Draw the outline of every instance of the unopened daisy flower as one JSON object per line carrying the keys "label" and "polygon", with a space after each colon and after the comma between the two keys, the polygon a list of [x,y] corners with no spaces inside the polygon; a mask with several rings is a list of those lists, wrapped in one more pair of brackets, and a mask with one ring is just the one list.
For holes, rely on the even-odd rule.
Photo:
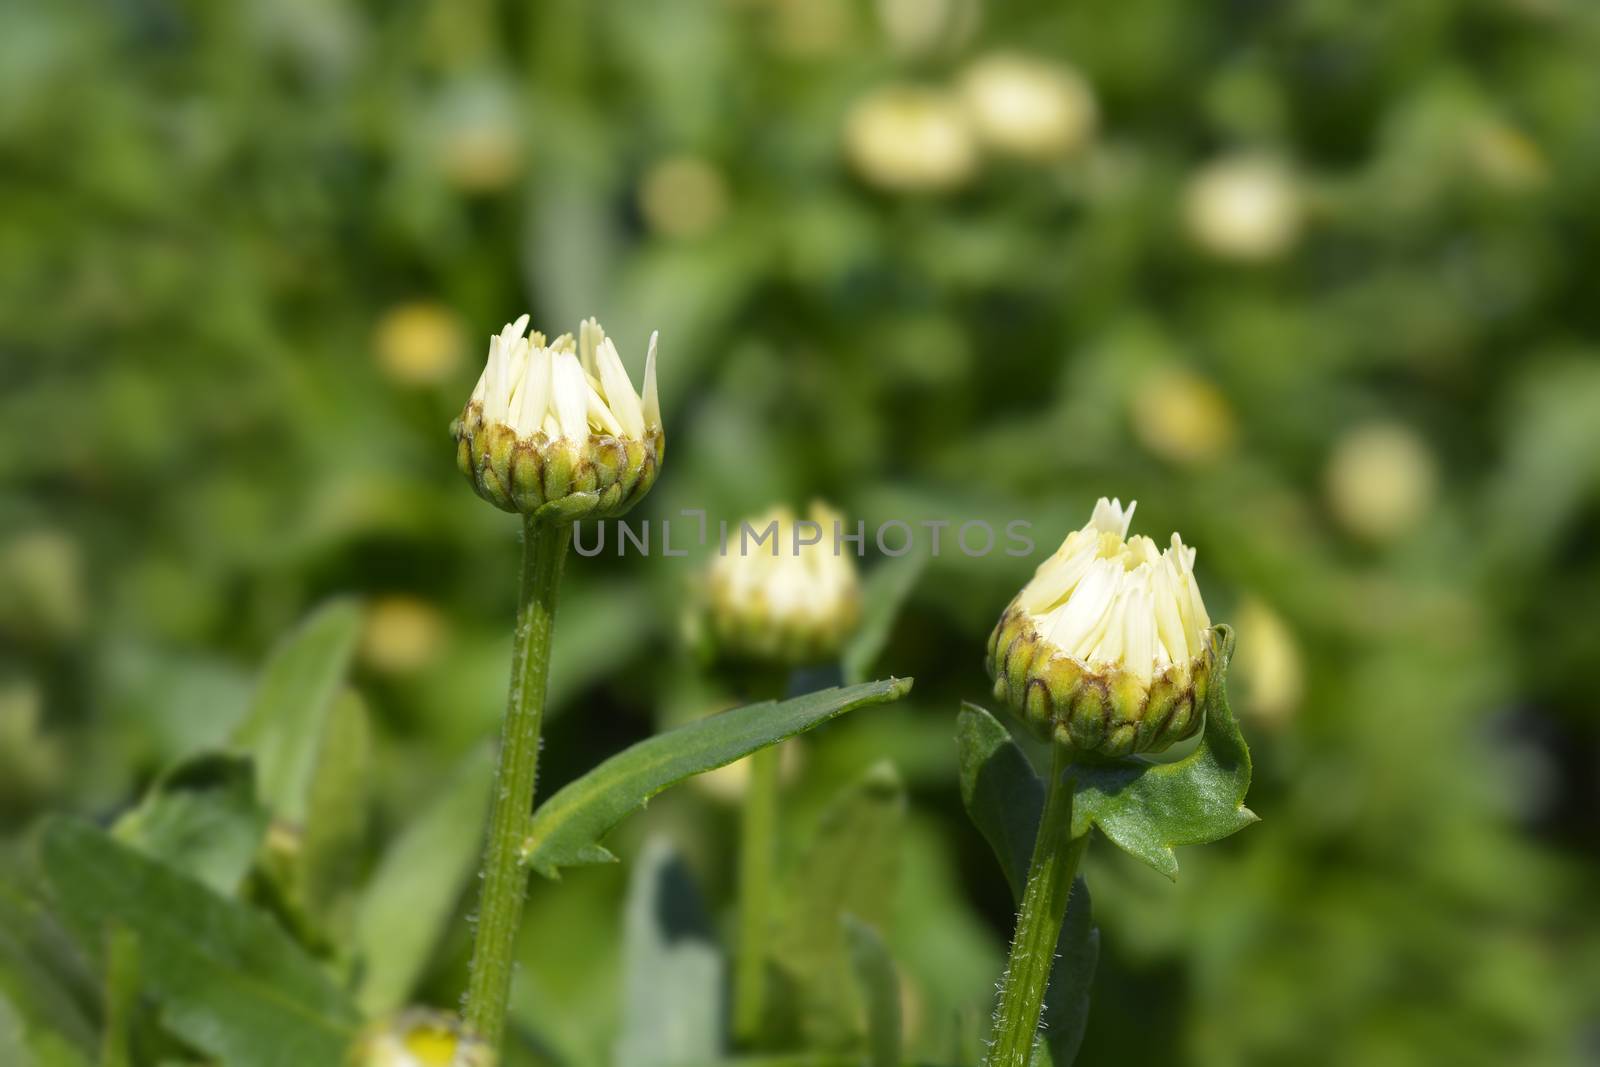
{"label": "unopened daisy flower", "polygon": [[[705,614],[710,638],[718,654],[726,658],[792,665],[819,662],[834,657],[860,619],[861,597],[856,568],[850,554],[835,549],[834,536],[840,513],[817,501],[802,521],[788,507],[778,507],[744,523],[740,535],[730,535],[727,551],[714,559],[706,576]],[[744,527],[755,532],[751,538],[741,535]]]}
{"label": "unopened daisy flower", "polygon": [[557,520],[617,516],[632,507],[653,486],[665,448],[655,376],[656,336],[652,334],[646,361],[643,396],[636,392],[615,347],[593,318],[582,323],[576,340],[569,333],[548,344],[540,332],[524,336],[530,317],[524,315],[491,339],[487,364],[461,416],[452,424],[459,466],[481,496],[505,510]]}
{"label": "unopened daisy flower", "polygon": [[1160,750],[1195,733],[1202,724],[1204,700],[1216,658],[1209,619],[1193,574],[1195,553],[1175,534],[1164,552],[1148,536],[1126,536],[1135,507],[1101,497],[1088,524],[1070,534],[1005,610],[989,642],[989,669],[997,697],[1009,702],[1043,735],[1068,748],[1109,756]]}
{"label": "unopened daisy flower", "polygon": [[358,1040],[347,1060],[348,1067],[492,1067],[496,1058],[489,1048],[466,1033],[460,1020],[455,1016],[427,1009],[413,1008],[374,1025]]}

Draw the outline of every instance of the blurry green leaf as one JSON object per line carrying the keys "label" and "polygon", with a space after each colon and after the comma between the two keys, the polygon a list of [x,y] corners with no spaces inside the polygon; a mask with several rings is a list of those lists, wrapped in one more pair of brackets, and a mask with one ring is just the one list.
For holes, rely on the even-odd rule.
{"label": "blurry green leaf", "polygon": [[1074,766],[1073,834],[1077,837],[1097,825],[1113,843],[1174,880],[1179,870],[1172,846],[1205,843],[1226,837],[1259,820],[1243,803],[1251,778],[1251,759],[1226,695],[1226,677],[1234,642],[1231,628],[1219,625],[1213,638],[1218,645],[1218,665],[1208,690],[1204,733],[1198,749],[1173,763],[1154,763],[1140,758]]}
{"label": "blurry green leaf", "polygon": [[236,733],[234,742],[255,757],[259,794],[273,817],[298,827],[304,824],[311,785],[326,726],[327,716],[342,683],[362,625],[362,612],[354,602],[342,600],[326,604],[278,645],[264,669],[250,713]]}
{"label": "blurry green leaf", "polygon": [[903,785],[891,764],[876,764],[859,783],[848,788],[824,814],[815,835],[786,878],[787,903],[773,945],[775,960],[791,992],[788,1007],[807,1047],[836,1048],[855,1047],[863,1037],[851,951],[843,925],[846,916],[881,927],[891,918],[900,867],[900,845],[905,823],[906,799]]}
{"label": "blurry green leaf", "polygon": [[267,815],[256,801],[254,772],[249,758],[223,753],[206,753],[181,762],[156,781],[138,806],[120,819],[112,831],[119,840],[194,877],[224,895],[233,895],[247,872],[266,829]]}
{"label": "blurry green leaf", "polygon": [[893,959],[876,929],[848,914],[843,920],[849,942],[855,975],[866,1006],[867,1026],[867,1067],[899,1067],[902,1057],[901,1010],[899,982]]}
{"label": "blurry green leaf", "polygon": [[442,789],[387,848],[358,905],[353,942],[361,970],[360,1005],[372,1014],[395,1010],[405,1003],[449,923],[461,894],[474,869],[481,849],[493,778],[493,752],[486,744],[473,751]]}
{"label": "blurry green leaf", "polygon": [[219,896],[203,885],[120,843],[97,828],[76,820],[52,819],[41,832],[40,855],[50,890],[83,942],[92,945],[109,925],[124,925],[139,938],[143,987],[159,1004],[165,1025],[184,1040],[233,1067],[321,1067],[339,1064],[360,1018],[322,968],[262,913]]}
{"label": "blurry green leaf", "polygon": [[855,634],[843,651],[841,662],[846,684],[855,684],[867,680],[890,637],[894,623],[923,570],[928,557],[918,553],[889,559],[875,567],[862,584],[863,609],[861,622]]}
{"label": "blurry green leaf", "polygon": [[625,920],[623,1024],[614,1059],[620,1067],[669,1067],[712,1060],[722,1052],[723,964],[703,901],[690,872],[667,841],[653,838],[646,846],[630,881]]}
{"label": "blurry green leaf", "polygon": [[300,908],[326,933],[343,929],[367,824],[371,754],[370,729],[365,705],[353,691],[345,690],[330,709],[309,790],[308,816],[295,867],[295,901]]}
{"label": "blurry green leaf", "polygon": [[780,702],[765,702],[720,713],[653,737],[626,749],[559,791],[536,811],[524,854],[530,868],[548,877],[558,877],[560,867],[614,861],[615,857],[600,844],[600,839],[628,814],[645,804],[650,797],[689,777],[719,767],[855,709],[897,700],[911,690],[912,680],[891,678],[862,685],[813,693]]}
{"label": "blurry green leaf", "polygon": [[[1014,901],[1020,903],[1045,798],[1045,786],[1004,726],[985,710],[967,703],[960,713],[957,730],[963,801],[969,816],[995,852],[1011,888]],[[1067,1067],[1074,1062],[1084,1034],[1099,951],[1099,933],[1092,921],[1092,904],[1085,879],[1080,875],[1074,881],[1043,1006],[1041,1029],[1052,1067]]]}
{"label": "blurry green leaf", "polygon": [[0,1064],[38,1067],[89,1064],[95,1047],[95,1030],[84,1005],[54,968],[60,957],[49,952],[48,933],[39,926],[48,922],[33,903],[8,886],[0,886]]}

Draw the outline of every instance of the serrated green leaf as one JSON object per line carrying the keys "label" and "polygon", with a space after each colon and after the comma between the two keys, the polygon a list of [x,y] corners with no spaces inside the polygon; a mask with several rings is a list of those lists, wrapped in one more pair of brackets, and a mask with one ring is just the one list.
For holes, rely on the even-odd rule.
{"label": "serrated green leaf", "polygon": [[94,826],[72,819],[52,819],[40,836],[40,858],[50,892],[84,944],[93,946],[108,926],[123,925],[137,935],[143,990],[157,1001],[165,1024],[175,1035],[233,1067],[331,1067],[340,1063],[360,1018],[322,968],[263,913],[222,897],[204,885],[123,844]]}
{"label": "serrated green leaf", "polygon": [[860,624],[844,649],[840,660],[845,683],[856,684],[867,680],[889,639],[895,621],[926,566],[927,558],[919,553],[888,559],[870,571],[863,584],[862,596],[863,612]]}
{"label": "serrated green leaf", "polygon": [[309,802],[309,793],[329,711],[340,689],[362,625],[362,611],[353,601],[341,600],[324,605],[277,646],[264,669],[249,713],[235,734],[234,743],[255,758],[258,794],[273,817],[296,827],[303,826]]}
{"label": "serrated green leaf", "polygon": [[842,923],[846,915],[880,926],[889,920],[896,892],[906,808],[905,788],[891,764],[874,766],[861,781],[845,790],[824,815],[813,837],[786,878],[786,902],[772,950],[786,989],[791,1024],[807,1047],[831,1049],[857,1048],[864,1035],[855,989],[851,954]]}
{"label": "serrated green leaf", "polygon": [[389,846],[364,891],[357,908],[354,941],[361,977],[358,998],[363,1009],[375,1015],[403,1006],[440,941],[474,868],[481,848],[493,780],[493,751],[486,745],[473,750],[440,792]]}
{"label": "serrated green leaf", "polygon": [[857,984],[866,1008],[867,1030],[867,1067],[900,1067],[902,1059],[902,1025],[899,981],[894,962],[882,938],[873,926],[847,914],[843,920]]}
{"label": "serrated green leaf", "polygon": [[1173,846],[1207,843],[1224,838],[1259,820],[1244,804],[1251,777],[1251,759],[1226,694],[1226,675],[1233,648],[1232,628],[1218,625],[1213,636],[1219,651],[1217,670],[1207,693],[1205,726],[1200,745],[1185,758],[1168,764],[1136,759],[1075,765],[1074,836],[1087,832],[1091,825],[1099,827],[1109,840],[1168,877],[1176,880],[1178,868]]}
{"label": "serrated green leaf", "polygon": [[[989,843],[1003,869],[1015,901],[1020,902],[1045,801],[1046,787],[1004,726],[982,708],[967,703],[959,715],[957,732],[963,802],[971,819]],[[1091,899],[1084,877],[1075,878],[1043,1006],[1041,1028],[1051,1067],[1068,1067],[1075,1060],[1087,1022],[1092,985],[1099,955],[1099,933],[1093,924]]]}
{"label": "serrated green leaf", "polygon": [[266,829],[267,816],[256,800],[255,777],[250,759],[233,754],[207,753],[187,759],[160,776],[137,806],[118,821],[112,833],[121,841],[196,878],[224,895],[233,895],[248,870]]}
{"label": "serrated green leaf", "polygon": [[563,788],[536,811],[529,839],[524,846],[524,861],[534,870],[548,877],[558,877],[561,867],[615,861],[599,841],[626,816],[665,789],[696,774],[719,767],[855,709],[896,700],[910,691],[912,679],[892,679],[813,693],[780,702],[769,701],[724,712],[663,733],[632,746]]}
{"label": "serrated green leaf", "polygon": [[623,1023],[614,1061],[620,1067],[668,1067],[711,1060],[722,1054],[724,966],[705,906],[692,875],[668,842],[658,838],[647,843],[630,881],[624,925],[624,984]]}

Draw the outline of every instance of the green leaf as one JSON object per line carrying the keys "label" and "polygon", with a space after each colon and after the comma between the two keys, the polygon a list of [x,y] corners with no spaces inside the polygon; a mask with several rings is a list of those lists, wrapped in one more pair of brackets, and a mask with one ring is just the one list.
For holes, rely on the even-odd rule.
{"label": "green leaf", "polygon": [[860,625],[842,653],[841,664],[846,684],[856,684],[867,680],[890,637],[894,622],[925,568],[928,557],[918,554],[909,554],[882,562],[868,574],[863,584],[862,602],[864,606]]}
{"label": "green leaf", "polygon": [[[37,1053],[42,1046],[69,1046],[87,1063],[97,1045],[96,1028],[91,1016],[91,1006],[98,993],[94,976],[84,966],[67,934],[29,890],[17,885],[0,882],[0,1001],[7,1001],[21,1043]],[[11,1059],[0,1058],[0,1063],[11,1064]],[[0,1051],[6,1046],[0,1038]]]}
{"label": "green leaf", "polygon": [[158,1002],[166,1026],[182,1039],[233,1067],[331,1067],[340,1063],[358,1023],[359,1016],[319,965],[262,913],[222,897],[198,881],[178,873],[85,822],[57,818],[46,823],[39,842],[43,872],[54,898],[84,944],[97,947],[102,932],[111,926],[125,926],[138,938],[140,970],[144,991]]}
{"label": "green leaf", "polygon": [[667,841],[657,838],[648,842],[630,881],[624,929],[624,980],[623,1025],[614,1061],[632,1067],[669,1067],[712,1060],[722,1053],[724,967],[706,909],[691,873]]}
{"label": "green leaf", "polygon": [[649,798],[695,774],[720,767],[852,710],[899,699],[911,689],[912,679],[892,679],[813,693],[780,702],[767,702],[746,706],[693,722],[636,744],[613,757],[558,792],[536,811],[529,839],[524,846],[524,860],[535,871],[554,879],[562,867],[615,861],[599,841],[628,814],[644,805]]}
{"label": "green leaf", "polygon": [[493,750],[485,744],[472,752],[442,790],[386,849],[357,906],[354,941],[361,975],[358,1000],[371,1015],[394,1011],[406,1002],[443,935],[476,864],[481,849],[493,778]]}
{"label": "green leaf", "polygon": [[340,690],[362,625],[362,611],[353,601],[339,600],[325,605],[280,643],[265,666],[250,712],[234,736],[235,744],[255,757],[259,795],[273,817],[296,827],[302,826],[308,809],[309,793],[329,711]]}
{"label": "green leaf", "polygon": [[782,922],[773,941],[774,959],[789,991],[787,1001],[794,1025],[806,1047],[836,1049],[858,1047],[864,1035],[854,982],[852,958],[843,923],[846,915],[881,927],[890,919],[896,894],[906,810],[905,790],[897,773],[889,763],[879,763],[835,801],[825,813],[814,836],[786,878],[787,896]]}
{"label": "green leaf", "polygon": [[267,816],[256,800],[255,779],[250,759],[232,754],[206,753],[187,759],[163,774],[148,791],[138,807],[119,819],[113,831],[118,840],[193,876],[225,896],[234,894],[250,866],[266,830]]}
{"label": "green leaf", "polygon": [[867,1024],[867,1067],[900,1067],[902,1060],[902,1026],[899,982],[893,959],[875,927],[847,915],[844,924],[857,983],[866,1006]]}
{"label": "green leaf", "polygon": [[[959,714],[957,734],[963,802],[971,819],[995,851],[1017,903],[1021,900],[1046,794],[1045,785],[1004,726],[984,709],[967,703]],[[1068,1067],[1075,1059],[1084,1034],[1099,951],[1099,933],[1093,924],[1091,899],[1084,877],[1075,878],[1044,1002],[1040,1025],[1053,1067]]]}
{"label": "green leaf", "polygon": [[367,827],[372,743],[368,715],[364,703],[353,691],[344,689],[329,711],[308,792],[309,803],[303,838],[293,867],[295,904],[318,928],[338,940],[348,931],[355,879]]}
{"label": "green leaf", "polygon": [[1204,733],[1200,745],[1185,758],[1171,763],[1156,763],[1139,758],[1075,766],[1074,837],[1096,825],[1115,844],[1173,880],[1179,872],[1173,846],[1206,843],[1224,838],[1259,820],[1243,803],[1252,777],[1250,756],[1227,698],[1226,675],[1234,644],[1231,627],[1217,626],[1213,639],[1219,646],[1218,666],[1208,692]]}

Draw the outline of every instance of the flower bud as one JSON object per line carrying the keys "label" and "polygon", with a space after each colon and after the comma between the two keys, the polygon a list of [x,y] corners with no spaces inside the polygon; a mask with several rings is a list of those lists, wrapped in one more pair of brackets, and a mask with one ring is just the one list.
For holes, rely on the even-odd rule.
{"label": "flower bud", "polygon": [[1005,610],[990,640],[988,662],[996,697],[1007,701],[1042,737],[1076,750],[1112,757],[1160,750],[1197,732],[1203,722],[1205,701],[1219,654],[1193,572],[1195,553],[1174,533],[1170,548],[1163,553],[1148,536],[1126,537],[1134,506],[1100,498],[1087,526],[1070,534]]}
{"label": "flower bud", "polygon": [[469,1034],[459,1019],[452,1015],[421,1008],[411,1008],[388,1020],[380,1021],[364,1032],[347,1058],[348,1067],[492,1067],[496,1058],[489,1047]]}
{"label": "flower bud", "polygon": [[1287,252],[1298,240],[1303,215],[1302,194],[1296,181],[1284,165],[1268,157],[1240,156],[1213,163],[1202,169],[1189,181],[1185,196],[1186,221],[1191,235],[1207,251],[1219,257],[1240,261],[1259,262],[1273,259]]}
{"label": "flower bud", "polygon": [[665,448],[655,376],[656,336],[652,334],[646,362],[643,399],[635,391],[613,343],[592,317],[581,325],[577,342],[568,334],[547,345],[542,333],[523,337],[529,318],[525,315],[491,339],[487,366],[460,417],[452,423],[459,466],[480,495],[504,510],[560,521],[617,516],[631,508],[653,486]]}
{"label": "flower bud", "polygon": [[1015,54],[995,53],[978,60],[967,69],[962,79],[962,95],[980,139],[993,151],[1031,161],[1049,161],[1063,157],[1082,147],[1095,130],[1097,110],[1094,95],[1087,83],[1071,68]]}
{"label": "flower bud", "polygon": [[813,502],[806,520],[797,520],[790,508],[779,507],[742,524],[738,535],[730,534],[725,552],[714,559],[706,575],[703,615],[708,643],[724,659],[779,665],[800,665],[833,659],[860,620],[861,598],[857,573],[851,556],[835,548],[834,535],[840,514],[818,502]]}
{"label": "flower bud", "polygon": [[855,170],[867,183],[890,192],[938,192],[958,187],[971,179],[978,167],[978,151],[973,129],[958,96],[942,90],[908,85],[894,85],[873,91],[854,104],[847,119],[844,135],[846,152]]}

